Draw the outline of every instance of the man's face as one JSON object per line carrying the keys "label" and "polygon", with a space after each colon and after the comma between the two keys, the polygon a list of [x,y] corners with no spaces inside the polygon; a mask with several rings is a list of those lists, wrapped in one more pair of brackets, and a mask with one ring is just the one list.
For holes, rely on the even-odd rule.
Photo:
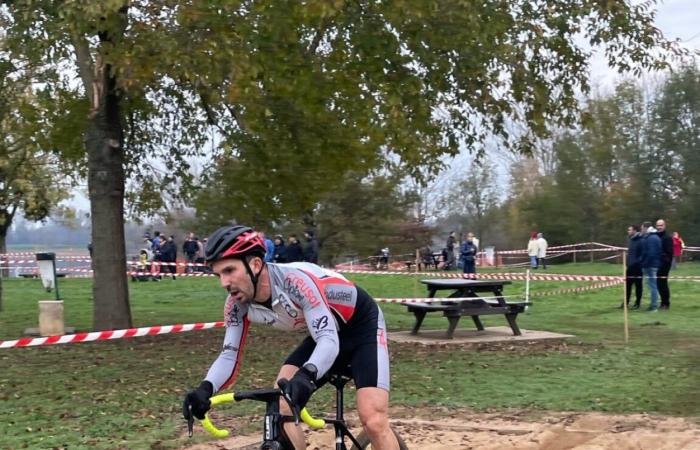
{"label": "man's face", "polygon": [[[246,303],[252,301],[254,288],[251,280],[245,268],[243,261],[239,259],[224,259],[212,263],[212,269],[213,273],[218,276],[221,286],[236,300]],[[261,263],[259,258],[252,258],[249,263],[252,271],[256,273],[259,271]]]}
{"label": "man's face", "polygon": [[661,232],[665,231],[666,225],[664,220],[659,219],[656,223],[656,229],[660,232]]}
{"label": "man's face", "polygon": [[636,232],[634,228],[630,226],[627,230],[628,236],[633,236]]}

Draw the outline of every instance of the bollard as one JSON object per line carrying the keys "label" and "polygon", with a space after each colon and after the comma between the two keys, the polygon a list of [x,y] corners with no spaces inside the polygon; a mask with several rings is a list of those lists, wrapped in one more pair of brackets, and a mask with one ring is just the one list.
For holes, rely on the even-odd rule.
{"label": "bollard", "polygon": [[65,335],[63,312],[63,301],[39,301],[39,334],[43,336]]}

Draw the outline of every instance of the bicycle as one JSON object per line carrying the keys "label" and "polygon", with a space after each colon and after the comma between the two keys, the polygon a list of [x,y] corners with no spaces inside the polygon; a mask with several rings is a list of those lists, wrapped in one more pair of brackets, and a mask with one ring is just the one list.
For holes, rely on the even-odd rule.
{"label": "bicycle", "polygon": [[[344,388],[351,378],[340,374],[332,374],[328,376],[327,381],[336,388],[336,408],[335,417],[319,419],[312,417],[305,408],[298,412],[292,406],[293,416],[286,416],[281,414],[279,408],[279,397],[286,398],[281,389],[262,389],[233,393],[221,394],[211,398],[212,407],[233,401],[254,400],[266,403],[266,411],[263,423],[262,443],[243,447],[244,450],[294,450],[293,446],[284,433],[283,428],[283,423],[293,421],[298,424],[300,419],[312,429],[322,429],[328,424],[332,424],[335,432],[335,450],[348,450],[344,440],[348,439],[352,445],[351,450],[366,450],[370,444],[369,437],[364,429],[356,438],[349,429],[344,418]],[[228,430],[218,429],[212,422],[208,414],[201,421],[202,427],[215,437],[224,438],[231,434]],[[398,441],[400,450],[408,450],[407,446],[396,430],[392,427],[392,431]],[[194,418],[190,413],[188,423],[189,436],[192,437]]]}

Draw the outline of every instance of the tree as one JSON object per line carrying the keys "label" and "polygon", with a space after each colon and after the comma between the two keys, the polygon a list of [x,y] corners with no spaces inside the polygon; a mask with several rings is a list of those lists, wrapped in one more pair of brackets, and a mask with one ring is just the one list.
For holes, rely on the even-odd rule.
{"label": "tree", "polygon": [[448,213],[448,222],[455,222],[459,225],[455,229],[461,232],[466,231],[475,232],[481,243],[486,243],[488,239],[494,237],[491,233],[491,214],[498,210],[501,193],[498,184],[496,168],[487,158],[479,162],[472,162],[466,173],[456,183],[443,198],[442,202],[444,211]]}
{"label": "tree", "polygon": [[364,257],[378,254],[378,250],[384,247],[390,248],[392,255],[408,255],[402,258],[413,261],[416,249],[429,242],[431,230],[417,221],[412,215],[414,205],[420,199],[412,192],[400,192],[398,177],[377,175],[363,180],[351,172],[336,189],[323,197],[310,219],[316,226],[323,261],[329,263],[337,263],[347,256],[356,254]]}
{"label": "tree", "polygon": [[664,213],[669,221],[669,231],[678,231],[690,242],[700,242],[700,212],[697,207],[700,203],[700,137],[698,133],[700,126],[700,70],[694,65],[687,65],[671,75],[662,88],[660,94],[653,105],[652,122],[651,128],[654,144],[658,149],[659,158],[653,160],[658,186],[666,193],[668,201]]}
{"label": "tree", "polygon": [[[0,254],[5,254],[7,250],[6,243],[7,234],[17,214],[21,213],[25,219],[37,221],[45,219],[61,200],[67,199],[71,184],[59,176],[60,165],[57,159],[46,145],[45,135],[50,133],[51,121],[47,119],[52,113],[46,92],[35,95],[26,76],[26,72],[17,67],[0,52]],[[2,309],[2,287],[0,279],[0,312]]]}
{"label": "tree", "polygon": [[[470,146],[494,133],[515,150],[528,152],[532,142],[548,133],[548,125],[570,124],[576,117],[576,91],[587,91],[587,54],[581,36],[594,46],[602,45],[612,65],[623,71],[664,66],[659,49],[675,51],[654,26],[648,3],[602,2],[595,0],[502,0],[483,2],[409,0],[405,2],[347,1],[243,0],[226,2],[157,0],[66,2],[43,0],[5,0],[0,17],[12,55],[44,66],[72,68],[82,81],[77,98],[90,112],[75,123],[85,140],[93,232],[112,239],[94,239],[94,328],[126,327],[131,324],[124,266],[123,220],[126,178],[138,174],[148,150],[167,150],[166,172],[155,180],[143,179],[138,184],[148,207],[162,206],[159,185],[186,191],[185,153],[201,151],[212,125],[222,137],[221,158],[231,161],[227,168],[246,195],[238,196],[251,211],[266,212],[263,205],[307,211],[347,170],[365,173],[385,161],[401,161],[409,173],[419,177],[422,168],[439,169],[441,156],[457,154],[461,141]],[[527,131],[521,136],[509,136],[505,124],[521,122]]]}

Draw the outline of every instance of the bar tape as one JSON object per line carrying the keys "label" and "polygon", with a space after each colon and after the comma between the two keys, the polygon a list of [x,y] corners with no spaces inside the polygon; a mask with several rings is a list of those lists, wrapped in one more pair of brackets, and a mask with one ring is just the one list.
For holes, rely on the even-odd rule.
{"label": "bar tape", "polygon": [[182,324],[136,328],[106,331],[102,331],[35,338],[25,338],[16,340],[4,341],[0,341],[0,349],[5,348],[39,346],[105,340],[109,340],[145,336],[184,332],[205,329],[224,327],[224,321],[214,322],[187,324]]}

